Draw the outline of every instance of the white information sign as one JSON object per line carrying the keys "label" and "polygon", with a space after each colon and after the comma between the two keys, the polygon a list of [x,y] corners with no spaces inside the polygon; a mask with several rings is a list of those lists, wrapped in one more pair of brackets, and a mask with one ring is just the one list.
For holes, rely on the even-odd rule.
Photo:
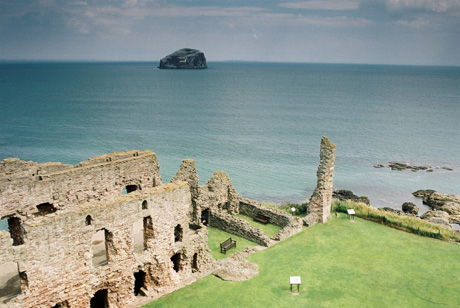
{"label": "white information sign", "polygon": [[348,216],[349,215],[355,215],[355,213],[354,209],[347,209]]}
{"label": "white information sign", "polygon": [[290,284],[301,284],[301,277],[299,276],[290,276]]}

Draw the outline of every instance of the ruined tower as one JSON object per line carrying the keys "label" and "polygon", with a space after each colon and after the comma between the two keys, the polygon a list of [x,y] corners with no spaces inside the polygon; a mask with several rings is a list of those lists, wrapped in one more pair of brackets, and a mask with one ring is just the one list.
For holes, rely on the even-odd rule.
{"label": "ruined tower", "polygon": [[320,149],[320,163],[317,172],[317,185],[310,198],[308,209],[308,215],[316,215],[317,222],[325,223],[331,212],[331,206],[333,187],[333,180],[335,160],[335,145],[329,141],[327,137],[322,137]]}

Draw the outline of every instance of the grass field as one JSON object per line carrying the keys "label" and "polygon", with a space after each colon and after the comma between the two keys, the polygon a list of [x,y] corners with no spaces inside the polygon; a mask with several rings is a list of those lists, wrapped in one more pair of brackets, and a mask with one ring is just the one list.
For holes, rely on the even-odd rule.
{"label": "grass field", "polygon": [[256,221],[252,218],[248,216],[241,214],[237,214],[236,216],[243,219],[247,221],[253,226],[260,229],[262,232],[270,238],[278,233],[282,228],[282,227],[269,223],[268,224],[264,224],[260,222]]}
{"label": "grass field", "polygon": [[[249,260],[258,264],[260,273],[252,279],[242,282],[225,282],[211,275],[193,284],[161,298],[143,307],[313,307],[460,307],[460,245],[414,235],[392,229],[358,218],[353,222],[348,221],[343,214],[323,225],[316,225],[269,248],[251,256]],[[289,278],[292,274],[302,276],[300,295],[292,296],[289,287]]]}
{"label": "grass field", "polygon": [[[208,246],[211,250],[211,254],[215,260],[222,259],[228,256],[233,254],[238,251],[242,250],[247,247],[252,246],[256,246],[257,243],[249,241],[233,234],[228,233],[219,229],[211,227],[208,227]],[[220,244],[224,241],[230,237],[237,242],[237,246],[232,248],[228,250],[226,254],[220,253]]]}

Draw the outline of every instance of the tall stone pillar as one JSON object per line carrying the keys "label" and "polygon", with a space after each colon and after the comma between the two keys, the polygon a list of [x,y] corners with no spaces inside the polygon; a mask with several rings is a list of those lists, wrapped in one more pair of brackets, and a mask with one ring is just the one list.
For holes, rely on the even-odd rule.
{"label": "tall stone pillar", "polygon": [[331,207],[333,187],[333,180],[335,161],[335,145],[329,141],[327,137],[322,137],[320,149],[320,163],[317,172],[317,185],[310,198],[308,209],[308,214],[316,215],[318,222],[325,223],[331,212]]}

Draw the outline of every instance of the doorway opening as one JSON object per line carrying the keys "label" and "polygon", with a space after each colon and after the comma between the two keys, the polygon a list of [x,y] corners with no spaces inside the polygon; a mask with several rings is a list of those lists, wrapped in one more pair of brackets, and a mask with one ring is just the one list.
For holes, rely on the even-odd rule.
{"label": "doorway opening", "polygon": [[134,274],[135,281],[134,288],[134,295],[136,296],[140,295],[142,296],[146,296],[145,292],[141,289],[147,289],[146,284],[145,286],[146,278],[146,273],[143,271],[141,270],[135,273]]}
{"label": "doorway opening", "polygon": [[98,291],[97,291],[91,299],[90,303],[90,307],[93,308],[108,308],[108,294],[107,289],[103,289]]}

